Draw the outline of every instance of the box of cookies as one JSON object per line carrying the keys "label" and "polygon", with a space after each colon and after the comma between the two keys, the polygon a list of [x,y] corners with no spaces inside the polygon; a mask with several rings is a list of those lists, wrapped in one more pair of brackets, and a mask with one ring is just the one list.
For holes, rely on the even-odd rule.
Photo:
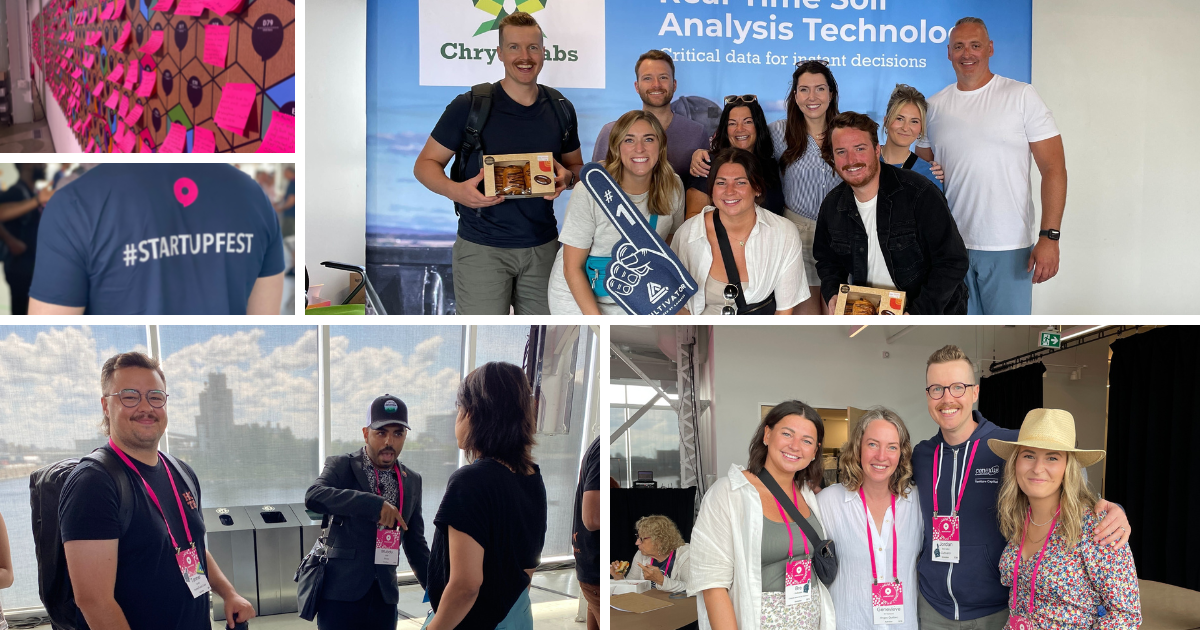
{"label": "box of cookies", "polygon": [[901,291],[842,284],[839,289],[839,295],[834,310],[834,314],[857,315],[903,315],[906,302],[906,293]]}
{"label": "box of cookies", "polygon": [[523,154],[483,155],[484,185],[484,194],[490,196],[500,195],[507,199],[537,197],[553,194],[555,189],[555,175],[553,153],[529,153]]}

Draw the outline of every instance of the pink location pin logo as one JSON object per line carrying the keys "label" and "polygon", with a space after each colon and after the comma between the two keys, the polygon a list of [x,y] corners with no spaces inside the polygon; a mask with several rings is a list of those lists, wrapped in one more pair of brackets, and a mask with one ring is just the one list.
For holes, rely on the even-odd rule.
{"label": "pink location pin logo", "polygon": [[174,193],[178,201],[186,207],[191,205],[198,198],[198,189],[194,181],[186,177],[177,180],[174,185]]}

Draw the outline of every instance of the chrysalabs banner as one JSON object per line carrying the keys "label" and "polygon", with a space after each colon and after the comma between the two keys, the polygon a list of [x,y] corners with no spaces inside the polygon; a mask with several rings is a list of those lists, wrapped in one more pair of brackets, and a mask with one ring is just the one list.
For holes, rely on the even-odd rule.
{"label": "chrysalabs banner", "polygon": [[[879,121],[894,85],[907,82],[929,97],[956,80],[947,55],[948,31],[960,17],[973,16],[985,20],[996,49],[990,65],[994,73],[1030,82],[1032,0],[645,0],[369,0],[367,44],[368,185],[367,232],[423,239],[451,238],[457,225],[451,202],[424,189],[412,175],[413,163],[447,104],[474,83],[503,79],[504,69],[495,56],[498,20],[518,9],[530,13],[544,29],[546,60],[539,82],[559,88],[577,109],[584,160],[588,162],[600,127],[642,104],[634,90],[634,63],[640,54],[652,48],[670,53],[676,62],[677,98],[720,104],[726,94],[757,94],[769,122],[785,117],[784,103],[795,61],[812,58],[826,59],[839,85],[841,109],[866,113]],[[560,220],[567,196],[555,201]]]}

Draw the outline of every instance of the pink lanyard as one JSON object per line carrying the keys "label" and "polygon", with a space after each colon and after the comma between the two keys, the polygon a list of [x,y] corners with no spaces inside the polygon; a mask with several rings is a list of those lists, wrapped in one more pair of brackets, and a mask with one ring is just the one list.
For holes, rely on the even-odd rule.
{"label": "pink lanyard", "polygon": [[[787,528],[789,539],[788,559],[790,560],[793,556],[794,538],[790,526],[789,520],[783,509],[781,504],[775,499],[778,508],[783,522]],[[806,538],[801,530],[801,534],[805,555],[809,555],[809,549]],[[793,500],[794,506],[798,508],[798,501],[795,488],[793,485]]]}
{"label": "pink lanyard", "polygon": [[[960,508],[966,485],[966,481],[970,474],[971,467],[980,440],[976,440],[970,455],[957,496],[957,502],[954,507],[952,515],[957,515]],[[933,469],[933,504],[934,516],[938,516],[938,505],[937,490],[939,474],[940,453],[941,445],[939,444],[935,449]]]}
{"label": "pink lanyard", "polygon": [[[665,576],[669,575],[670,564],[671,564],[675,552],[673,550],[664,562],[662,571]],[[653,559],[651,559],[652,563],[653,565]]]}
{"label": "pink lanyard", "polygon": [[[115,443],[110,437],[109,445],[118,455],[137,475],[142,482],[149,496],[162,515],[172,544],[177,552],[181,549],[171,531],[163,510],[156,494],[132,462]],[[163,464],[173,489],[189,545],[194,546],[187,517],[170,468],[166,463],[161,454],[158,454],[158,458]]]}
{"label": "pink lanyard", "polygon": [[[868,544],[870,553],[873,583],[878,583],[875,559],[873,551],[873,539],[872,535],[873,523],[867,505],[865,494],[860,485],[859,494],[864,506],[864,512],[866,513]],[[891,495],[891,506],[893,517],[893,528],[892,532],[893,544],[893,576],[895,581],[899,583],[898,576],[898,554],[897,535],[896,531],[898,518],[895,505],[895,496]]]}
{"label": "pink lanyard", "polygon": [[[1030,594],[1027,614],[1032,616],[1037,574],[1040,563],[1050,543],[1050,536],[1054,531],[1061,507],[1056,512],[1034,566],[1030,582]],[[1013,579],[1011,589],[1012,609],[1016,611],[1016,597],[1018,589],[1018,573],[1022,555],[1025,536],[1031,517],[1031,507],[1027,513],[1027,518],[1023,527],[1021,541],[1017,555],[1014,561]]]}
{"label": "pink lanyard", "polygon": [[[403,501],[404,493],[402,479],[398,466],[398,464],[394,464],[394,469],[396,476],[398,487],[398,503],[397,510],[402,512],[403,506]],[[375,489],[379,497],[383,495],[378,469],[372,464],[372,468],[375,474],[376,484]]]}

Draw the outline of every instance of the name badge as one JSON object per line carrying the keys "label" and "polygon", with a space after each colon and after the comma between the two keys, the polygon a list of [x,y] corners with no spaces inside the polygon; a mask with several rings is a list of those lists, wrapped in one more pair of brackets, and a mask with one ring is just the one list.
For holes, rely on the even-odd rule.
{"label": "name badge", "polygon": [[898,582],[887,582],[880,584],[872,584],[872,601],[874,624],[878,625],[891,624],[904,624],[903,598],[902,585]]}
{"label": "name badge", "polygon": [[932,538],[933,542],[932,560],[938,562],[959,563],[959,516],[933,516]]}
{"label": "name badge", "polygon": [[198,598],[202,595],[211,591],[211,587],[204,572],[200,565],[197,551],[193,546],[187,549],[177,552],[176,557],[183,578],[194,598]]}
{"label": "name badge", "polygon": [[801,603],[807,602],[812,598],[811,588],[812,564],[810,559],[794,561],[787,561],[785,575],[785,605],[790,606]]}
{"label": "name badge", "polygon": [[399,560],[400,530],[396,529],[377,529],[377,539],[375,551],[375,564],[390,565],[398,565]]}
{"label": "name badge", "polygon": [[1027,618],[1019,616],[1010,616],[1008,622],[1007,628],[1010,630],[1035,630],[1035,627],[1031,620]]}

